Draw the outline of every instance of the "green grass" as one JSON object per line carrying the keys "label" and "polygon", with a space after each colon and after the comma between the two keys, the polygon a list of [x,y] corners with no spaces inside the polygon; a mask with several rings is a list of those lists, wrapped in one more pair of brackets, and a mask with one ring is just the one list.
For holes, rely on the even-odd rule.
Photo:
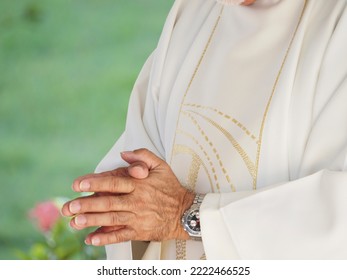
{"label": "green grass", "polygon": [[58,196],[75,197],[70,186],[75,177],[91,172],[123,130],[129,95],[134,82],[146,58],[155,47],[164,21],[173,1],[145,0],[49,0],[0,0],[0,196],[0,259],[15,259],[14,248],[25,250],[34,242],[40,238],[39,233],[27,218],[27,211],[38,202]]}

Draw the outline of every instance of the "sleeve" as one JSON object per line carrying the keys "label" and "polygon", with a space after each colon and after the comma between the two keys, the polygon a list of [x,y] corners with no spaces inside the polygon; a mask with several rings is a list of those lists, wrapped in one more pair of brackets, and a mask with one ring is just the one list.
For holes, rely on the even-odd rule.
{"label": "sleeve", "polygon": [[[95,172],[98,173],[114,169],[125,165],[120,156],[120,152],[142,148],[146,148],[154,153],[159,157],[164,158],[165,152],[162,144],[160,128],[158,130],[158,111],[157,107],[158,101],[158,90],[162,72],[162,68],[164,63],[173,28],[174,28],[177,16],[181,8],[181,0],[176,0],[173,5],[165,22],[157,47],[147,60],[144,65],[136,81],[131,94],[128,109],[125,130],[110,150],[96,167]],[[132,259],[132,249],[131,242],[123,242],[125,243],[107,245],[106,248],[107,259]]]}
{"label": "sleeve", "polygon": [[317,85],[314,108],[313,121],[300,169],[300,175],[298,179],[255,191],[237,193],[207,194],[201,207],[201,215],[202,237],[207,259],[347,259],[347,131],[346,127],[347,113],[347,68],[344,60],[347,43],[345,33],[347,29],[347,14],[345,10],[334,30],[326,50]]}
{"label": "sleeve", "polygon": [[158,156],[163,158],[165,154],[164,148],[161,139],[161,132],[158,126],[159,119],[158,112],[159,92],[162,71],[171,37],[179,12],[180,13],[182,0],[175,0],[173,5],[166,20],[157,46],[153,53],[149,57],[145,63],[135,83],[130,97],[125,128],[124,132],[111,149],[102,160],[96,168],[96,172],[101,172],[114,169],[125,164],[120,160],[119,152],[141,148],[146,148],[150,150]]}
{"label": "sleeve", "polygon": [[[109,170],[111,170],[124,165],[124,163],[120,157],[120,152],[140,148],[146,148],[152,151],[160,157],[162,153],[162,147],[160,141],[159,133],[155,131],[156,121],[154,106],[154,102],[149,87],[149,78],[155,54],[154,51],[147,60],[142,69],[136,81],[129,102],[126,126],[125,130],[110,150],[98,165],[95,170],[97,173]],[[145,112],[146,114],[146,124],[143,120]]]}
{"label": "sleeve", "polygon": [[[147,60],[142,69],[138,77],[132,92],[129,102],[126,127],[125,130],[110,150],[98,165],[95,171],[97,173],[115,169],[125,165],[119,154],[123,151],[133,150],[139,148],[146,148],[152,151],[160,157],[162,147],[161,147],[158,133],[149,133],[153,130],[151,127],[147,127],[143,121],[144,111],[153,112],[154,103],[149,90],[149,78],[155,54],[155,51]],[[131,242],[123,242],[125,243],[106,245],[106,251],[107,259],[132,259],[132,249]],[[150,118],[153,126],[155,126],[156,122],[154,114],[150,114],[147,118]]]}

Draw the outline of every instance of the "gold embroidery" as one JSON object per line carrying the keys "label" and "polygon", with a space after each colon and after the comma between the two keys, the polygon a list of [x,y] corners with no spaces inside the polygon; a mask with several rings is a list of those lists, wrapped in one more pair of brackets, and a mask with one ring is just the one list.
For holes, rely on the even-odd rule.
{"label": "gold embroidery", "polygon": [[196,152],[190,148],[186,146],[180,145],[175,145],[174,150],[174,155],[179,154],[187,154],[191,155],[192,159],[192,163],[188,174],[188,178],[187,185],[189,189],[194,190],[195,190],[196,183],[199,171],[201,166],[202,166],[207,175],[209,179],[211,189],[214,191],[214,189],[210,175],[208,169],[201,158],[200,158],[198,154],[194,153]]}
{"label": "gold embroidery", "polygon": [[299,20],[289,44],[288,48],[287,49],[283,60],[273,86],[271,94],[266,106],[263,117],[259,133],[259,141],[257,149],[256,162],[255,166],[256,170],[256,177],[253,185],[253,189],[256,189],[257,185],[257,179],[259,167],[260,154],[261,150],[263,134],[264,126],[265,128],[265,123],[270,106],[273,97],[277,88],[278,83],[288,56],[290,50],[292,45],[295,38],[301,22],[307,5],[307,0],[305,0],[303,8],[299,18]]}
{"label": "gold embroidery", "polygon": [[[236,190],[235,186],[231,183],[231,179],[226,170],[224,167],[223,163],[220,159],[220,157],[216,148],[215,148],[213,143],[206,134],[197,121],[189,112],[182,112],[182,114],[187,116],[187,117],[191,119],[191,120],[205,140],[208,143],[215,155],[218,160],[219,165],[227,181],[230,186],[232,191],[235,192]],[[215,173],[215,175],[215,180],[217,177]]]}
{"label": "gold embroidery", "polygon": [[[220,10],[219,14],[211,32],[201,56],[200,57],[189,82],[183,97],[182,102],[180,106],[179,113],[176,124],[176,130],[177,130],[180,119],[181,114],[183,105],[187,95],[189,91],[197,73],[203,60],[214,35],[217,28],[219,24],[222,14],[224,10],[224,6],[222,6]],[[175,134],[173,143],[177,142],[176,141],[176,134]],[[171,155],[170,162],[172,161],[172,153]]]}
{"label": "gold embroidery", "polygon": [[[216,21],[214,25],[211,33],[206,44],[202,54],[195,68],[186,90],[183,97],[183,101],[181,104],[178,117],[177,120],[176,126],[176,130],[177,130],[182,110],[183,103],[188,93],[202,62],[204,58],[208,48],[211,42],[216,30],[221,18],[224,8],[224,6],[222,6]],[[181,259],[185,259],[186,255],[186,243],[185,241],[177,240],[176,243],[176,259],[180,260]],[[175,134],[173,143],[177,142],[176,141],[176,134]],[[171,153],[170,163],[172,162],[172,158],[173,154]]]}
{"label": "gold embroidery", "polygon": [[[210,166],[213,173],[214,175],[216,171],[210,158],[205,150],[202,146],[202,145],[198,143],[194,136],[182,130],[178,130],[177,132],[186,136],[193,140],[203,153]],[[206,173],[209,180],[210,185],[212,193],[213,192],[215,192],[215,189],[211,179],[210,173],[203,160],[201,160],[201,163],[204,168]],[[215,182],[215,186],[220,193],[220,189],[219,184],[217,179]],[[174,149],[175,155],[176,153],[177,145],[175,145]]]}
{"label": "gold embroidery", "polygon": [[192,162],[189,174],[188,175],[188,182],[187,182],[191,189],[195,189],[196,184],[199,172],[199,171],[201,164],[202,161],[201,160],[195,153],[192,158]]}
{"label": "gold embroidery", "polygon": [[[252,134],[240,123],[235,120],[235,124],[239,126],[248,135],[254,140],[256,141],[257,145],[256,161],[255,164],[253,178],[253,188],[256,189],[257,185],[257,179],[259,167],[259,162],[262,143],[263,133],[264,128],[271,102],[277,88],[278,82],[287,59],[290,50],[293,42],[295,38],[299,27],[303,17],[307,4],[307,0],[304,0],[304,5],[296,27],[293,34],[276,78],[268,101],[264,112],[259,132],[259,137],[257,137]],[[183,105],[186,99],[187,95],[196,76],[201,64],[218,26],[225,6],[222,6],[220,12],[210,35],[207,42],[202,54],[195,68],[186,90],[182,99],[176,124],[176,132],[181,118],[182,113],[186,115],[187,113],[182,111]],[[181,240],[176,240],[176,259],[186,259],[186,242]],[[172,162],[173,152],[172,150],[170,161],[170,163]],[[176,142],[176,133],[173,142],[173,146]],[[213,146],[212,142],[208,142],[211,147]],[[209,136],[205,135],[206,142]],[[189,113],[189,117],[193,118]],[[225,116],[228,118],[230,116]]]}
{"label": "gold embroidery", "polygon": [[247,136],[249,136],[254,140],[258,141],[257,137],[253,134],[240,122],[238,120],[223,112],[218,110],[218,109],[208,106],[198,105],[200,104],[186,103],[188,104],[184,104],[184,106],[196,108],[201,109],[208,110],[212,111],[229,120],[234,124],[245,132]]}
{"label": "gold embroidery", "polygon": [[186,260],[186,241],[184,240],[176,240],[176,260]]}
{"label": "gold embroidery", "polygon": [[253,179],[254,181],[256,177],[255,170],[255,166],[246,152],[230,133],[221,126],[218,124],[213,120],[207,117],[196,112],[188,111],[190,112],[198,115],[203,118],[224,134],[224,135],[230,142],[235,149],[239,154],[245,163],[249,172]]}
{"label": "gold embroidery", "polygon": [[[190,167],[190,169],[188,173],[188,177],[187,188],[194,191],[196,186],[196,182],[198,175],[200,167],[203,166],[208,175],[208,170],[199,156],[190,148],[186,146],[180,145],[175,145],[174,150],[174,155],[181,153],[186,154],[188,154],[192,156],[192,163]],[[184,240],[176,240],[176,259],[179,260],[185,260],[186,258],[186,241]],[[212,185],[212,183],[210,180],[210,184]]]}

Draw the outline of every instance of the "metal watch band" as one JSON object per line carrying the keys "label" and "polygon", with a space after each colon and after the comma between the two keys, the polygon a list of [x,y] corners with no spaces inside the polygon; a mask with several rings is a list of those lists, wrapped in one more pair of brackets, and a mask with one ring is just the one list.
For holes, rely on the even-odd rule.
{"label": "metal watch band", "polygon": [[187,225],[185,223],[185,216],[191,211],[196,211],[200,212],[199,208],[205,196],[205,194],[201,194],[197,193],[194,198],[193,203],[190,208],[186,210],[182,218],[182,224],[184,228],[188,233],[191,239],[191,240],[200,241],[201,241],[201,234],[194,234],[189,230]]}
{"label": "metal watch band", "polygon": [[205,196],[205,194],[196,194],[193,202],[193,206],[195,204],[200,205],[202,202]]}

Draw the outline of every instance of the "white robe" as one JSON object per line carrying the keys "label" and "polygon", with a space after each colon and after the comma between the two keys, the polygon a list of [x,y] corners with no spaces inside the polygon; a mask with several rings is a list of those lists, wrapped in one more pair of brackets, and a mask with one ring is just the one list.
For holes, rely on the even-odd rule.
{"label": "white robe", "polygon": [[[157,47],[144,66],[136,82],[130,100],[125,131],[98,166],[96,173],[126,165],[119,157],[120,151],[147,148],[168,162],[183,185],[198,192],[207,193],[201,208],[202,242],[151,242],[142,259],[206,258],[211,259],[347,259],[347,44],[347,21],[346,0],[258,0],[251,6],[223,6],[214,0],[176,0],[169,14]],[[108,259],[132,259],[131,242],[106,246]]]}

